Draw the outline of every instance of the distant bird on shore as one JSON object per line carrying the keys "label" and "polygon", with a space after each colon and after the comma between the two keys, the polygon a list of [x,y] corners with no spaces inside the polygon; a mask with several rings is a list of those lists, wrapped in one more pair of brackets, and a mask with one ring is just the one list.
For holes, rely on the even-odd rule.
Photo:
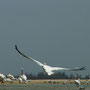
{"label": "distant bird on shore", "polygon": [[74,80],[74,82],[75,84],[79,90],[85,90],[85,87],[82,86],[80,80],[81,79],[78,79]]}
{"label": "distant bird on shore", "polygon": [[19,80],[20,83],[25,82],[25,83],[29,81],[27,81],[27,76],[24,74],[23,69],[22,67],[21,70],[21,74],[18,80]]}
{"label": "distant bird on shore", "polygon": [[22,83],[22,78],[19,77],[18,79],[19,83]]}
{"label": "distant bird on shore", "polygon": [[27,56],[20,51],[18,49],[16,44],[15,47],[15,48],[18,52],[20,54],[26,58],[37,63],[38,65],[42,67],[43,71],[48,75],[52,75],[53,74],[57,71],[63,71],[61,70],[66,71],[74,71],[85,70],[85,67],[77,68],[79,67],[73,68],[68,68],[56,67],[52,67],[48,65],[44,64],[43,64],[40,62],[32,58]]}
{"label": "distant bird on shore", "polygon": [[4,83],[6,79],[6,76],[4,74],[0,73],[0,82]]}
{"label": "distant bird on shore", "polygon": [[75,84],[78,88],[81,84],[80,81],[81,80],[77,79],[75,80],[74,81]]}
{"label": "distant bird on shore", "polygon": [[15,79],[13,75],[9,73],[6,77],[11,79],[12,80],[16,80],[16,77]]}
{"label": "distant bird on shore", "polygon": [[11,78],[6,78],[6,76],[4,74],[0,73],[0,81],[1,83],[8,82],[13,83],[13,80],[9,79]]}

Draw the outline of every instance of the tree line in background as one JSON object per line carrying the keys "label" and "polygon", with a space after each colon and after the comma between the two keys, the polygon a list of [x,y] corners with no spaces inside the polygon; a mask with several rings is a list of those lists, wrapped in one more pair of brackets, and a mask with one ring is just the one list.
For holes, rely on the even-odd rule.
{"label": "tree line in background", "polygon": [[[72,74],[68,75],[64,72],[60,72],[56,73],[53,75],[49,76],[42,72],[40,72],[36,75],[32,74],[33,73],[28,73],[24,74],[26,75],[28,79],[72,79],[76,76]],[[76,74],[77,77],[81,79],[89,79],[89,75],[87,75],[84,77],[80,76],[82,75]],[[14,77],[19,77],[19,75],[18,75]]]}

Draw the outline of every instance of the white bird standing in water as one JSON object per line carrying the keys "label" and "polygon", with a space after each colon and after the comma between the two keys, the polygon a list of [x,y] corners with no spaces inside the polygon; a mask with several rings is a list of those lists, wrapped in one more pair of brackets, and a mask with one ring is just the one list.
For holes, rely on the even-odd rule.
{"label": "white bird standing in water", "polygon": [[85,90],[85,87],[82,86],[80,82],[80,79],[76,79],[78,80],[74,80],[75,84],[79,90]]}
{"label": "white bird standing in water", "polygon": [[16,44],[15,47],[15,48],[18,52],[20,54],[26,58],[35,62],[40,66],[42,67],[44,72],[48,75],[52,75],[53,74],[57,71],[63,71],[61,70],[68,71],[74,71],[85,70],[85,67],[77,68],[79,67],[73,68],[68,68],[56,67],[52,67],[48,65],[44,64],[43,64],[40,62],[32,58],[25,55],[20,51],[18,49]]}
{"label": "white bird standing in water", "polygon": [[82,86],[79,78],[75,75],[75,79],[74,82],[78,89],[81,90],[85,90],[85,87]]}
{"label": "white bird standing in water", "polygon": [[80,81],[81,80],[77,79],[75,80],[74,81],[75,84],[78,88],[81,84]]}

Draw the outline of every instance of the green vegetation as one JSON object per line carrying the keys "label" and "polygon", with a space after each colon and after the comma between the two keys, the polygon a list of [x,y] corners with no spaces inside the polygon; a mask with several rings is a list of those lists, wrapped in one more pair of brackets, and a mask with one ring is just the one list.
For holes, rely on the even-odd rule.
{"label": "green vegetation", "polygon": [[[28,79],[72,79],[75,75],[72,74],[68,75],[64,72],[59,72],[53,75],[49,76],[42,72],[40,72],[36,75],[35,75],[31,73],[30,74],[28,73],[24,74],[26,75]],[[84,77],[80,76],[82,75],[76,74],[77,77],[81,79],[89,79],[89,75],[87,75]],[[19,75],[15,76],[15,77],[19,77],[17,76]]]}

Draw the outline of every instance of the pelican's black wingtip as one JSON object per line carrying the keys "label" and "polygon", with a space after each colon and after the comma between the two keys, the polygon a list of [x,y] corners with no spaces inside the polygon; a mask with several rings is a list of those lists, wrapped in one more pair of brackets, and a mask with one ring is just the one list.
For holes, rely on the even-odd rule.
{"label": "pelican's black wingtip", "polygon": [[17,45],[15,45],[15,49],[17,49]]}
{"label": "pelican's black wingtip", "polygon": [[86,66],[85,66],[80,69],[82,70],[86,70]]}

